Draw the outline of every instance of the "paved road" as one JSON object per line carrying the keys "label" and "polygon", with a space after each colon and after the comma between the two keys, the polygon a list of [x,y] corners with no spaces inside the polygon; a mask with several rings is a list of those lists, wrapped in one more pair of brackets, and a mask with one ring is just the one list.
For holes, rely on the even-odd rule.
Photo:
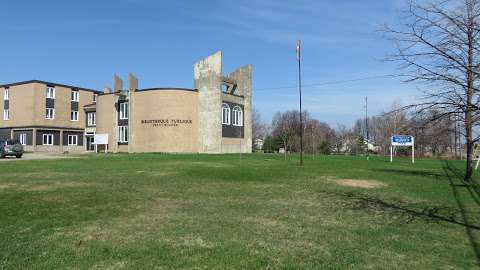
{"label": "paved road", "polygon": [[33,160],[52,159],[59,159],[72,158],[75,156],[61,154],[43,153],[26,153],[21,157],[23,158],[18,159],[14,157],[0,158],[0,162],[5,161],[14,161],[29,160]]}

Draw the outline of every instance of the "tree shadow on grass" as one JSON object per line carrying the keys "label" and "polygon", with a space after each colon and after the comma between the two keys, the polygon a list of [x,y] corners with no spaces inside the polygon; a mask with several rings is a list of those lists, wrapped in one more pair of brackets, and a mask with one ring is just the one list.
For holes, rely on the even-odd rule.
{"label": "tree shadow on grass", "polygon": [[[447,179],[457,207],[442,207],[419,205],[413,205],[397,201],[391,202],[364,194],[352,193],[336,193],[335,195],[352,199],[358,202],[354,209],[367,211],[371,210],[375,210],[393,214],[396,213],[406,217],[407,224],[416,218],[420,218],[436,222],[445,222],[461,226],[465,229],[466,234],[474,252],[477,265],[480,265],[480,244],[475,233],[479,234],[480,228],[480,224],[476,223],[468,210],[465,201],[471,199],[476,206],[480,206],[480,185],[476,182],[467,183],[463,182],[464,174],[449,161],[442,161],[442,167],[443,173],[438,173],[430,171],[425,171],[402,169],[379,169],[378,171],[416,176],[442,178]],[[460,194],[463,190],[467,191],[466,197]]]}
{"label": "tree shadow on grass", "polygon": [[[463,173],[454,166],[448,161],[443,161],[443,169],[447,177],[451,187],[454,198],[459,208],[462,219],[465,224],[472,224],[471,218],[469,217],[466,205],[465,204],[464,199],[459,193],[459,188],[465,188],[468,192],[474,202],[480,207],[480,189],[478,184],[474,181],[467,183],[463,182],[464,177]],[[477,264],[480,265],[480,245],[472,227],[465,226],[465,230],[476,256]]]}
{"label": "tree shadow on grass", "polygon": [[442,177],[446,176],[443,173],[431,171],[424,170],[404,169],[374,169],[375,171],[387,173],[393,173],[403,175],[415,176],[424,177]]}

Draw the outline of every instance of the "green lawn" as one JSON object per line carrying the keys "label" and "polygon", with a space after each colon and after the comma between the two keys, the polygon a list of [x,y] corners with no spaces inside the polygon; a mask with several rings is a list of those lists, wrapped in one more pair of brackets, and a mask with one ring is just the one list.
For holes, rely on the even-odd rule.
{"label": "green lawn", "polygon": [[477,188],[464,185],[459,181],[464,164],[459,161],[419,160],[414,166],[406,159],[398,159],[391,165],[386,158],[374,158],[367,162],[360,157],[327,156],[307,157],[305,167],[299,167],[295,156],[284,162],[283,156],[267,155],[222,155],[174,155],[147,154],[143,155],[99,155],[73,159],[0,162],[0,269],[288,269],[473,269],[479,266],[480,248],[480,202]]}

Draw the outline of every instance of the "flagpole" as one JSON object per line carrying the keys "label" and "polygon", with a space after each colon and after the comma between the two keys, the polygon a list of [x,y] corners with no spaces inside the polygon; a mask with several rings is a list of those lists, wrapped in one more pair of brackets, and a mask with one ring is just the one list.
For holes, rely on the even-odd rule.
{"label": "flagpole", "polygon": [[299,101],[300,121],[300,126],[301,124],[300,133],[300,166],[303,166],[303,136],[304,130],[303,126],[302,105],[302,96],[301,69],[301,42],[302,41],[298,40],[297,50],[298,70],[299,91]]}

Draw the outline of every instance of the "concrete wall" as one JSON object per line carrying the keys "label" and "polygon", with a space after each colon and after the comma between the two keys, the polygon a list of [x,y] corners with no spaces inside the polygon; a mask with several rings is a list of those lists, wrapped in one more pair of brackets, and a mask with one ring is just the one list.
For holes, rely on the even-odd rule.
{"label": "concrete wall", "polygon": [[23,85],[10,86],[9,108],[10,114],[10,120],[3,120],[3,111],[4,107],[3,98],[4,88],[0,88],[0,127],[25,126],[33,125],[35,123],[33,121],[35,110],[34,104],[35,84],[27,84]]}
{"label": "concrete wall", "polygon": [[117,136],[118,130],[117,121],[117,112],[115,108],[115,104],[118,97],[112,94],[99,95],[97,99],[96,130],[97,134],[109,134],[109,143],[108,147],[109,151],[113,152],[117,152]]}
{"label": "concrete wall", "polygon": [[[228,75],[228,78],[234,80],[237,84],[237,89],[235,95],[243,96],[243,100],[244,110],[243,114],[244,126],[244,138],[242,143],[241,150],[244,153],[252,153],[252,88],[252,65],[247,65]],[[229,142],[231,141],[224,139],[222,145],[230,145]],[[230,151],[228,147],[224,147],[225,151]],[[232,102],[234,99],[232,97]]]}
{"label": "concrete wall", "polygon": [[[78,105],[79,117],[78,121],[70,121],[71,103],[71,88],[60,86],[55,86],[55,97],[54,101],[55,119],[45,119],[46,99],[46,91],[47,85],[42,83],[29,83],[27,84],[17,85],[9,87],[10,91],[9,105],[10,115],[10,120],[3,120],[3,110],[4,103],[0,102],[1,111],[0,122],[0,127],[16,127],[29,126],[56,127],[80,129],[85,128],[85,115],[83,111],[83,106],[92,103],[94,93],[90,91],[79,90],[80,98]],[[0,88],[1,99],[3,102],[3,92],[5,88]]]}
{"label": "concrete wall", "polygon": [[198,133],[199,129],[198,110],[198,92],[194,91],[173,89],[171,90],[162,89],[160,90],[136,91],[131,93],[130,98],[130,107],[132,113],[129,120],[130,135],[129,140],[130,152],[174,152],[172,153],[188,152],[193,153],[198,152]]}
{"label": "concrete wall", "polygon": [[222,137],[221,128],[221,94],[222,72],[222,52],[217,52],[217,53],[195,64],[194,69],[195,88],[199,90],[198,99],[199,127],[198,140],[198,149],[200,153],[220,153]]}

